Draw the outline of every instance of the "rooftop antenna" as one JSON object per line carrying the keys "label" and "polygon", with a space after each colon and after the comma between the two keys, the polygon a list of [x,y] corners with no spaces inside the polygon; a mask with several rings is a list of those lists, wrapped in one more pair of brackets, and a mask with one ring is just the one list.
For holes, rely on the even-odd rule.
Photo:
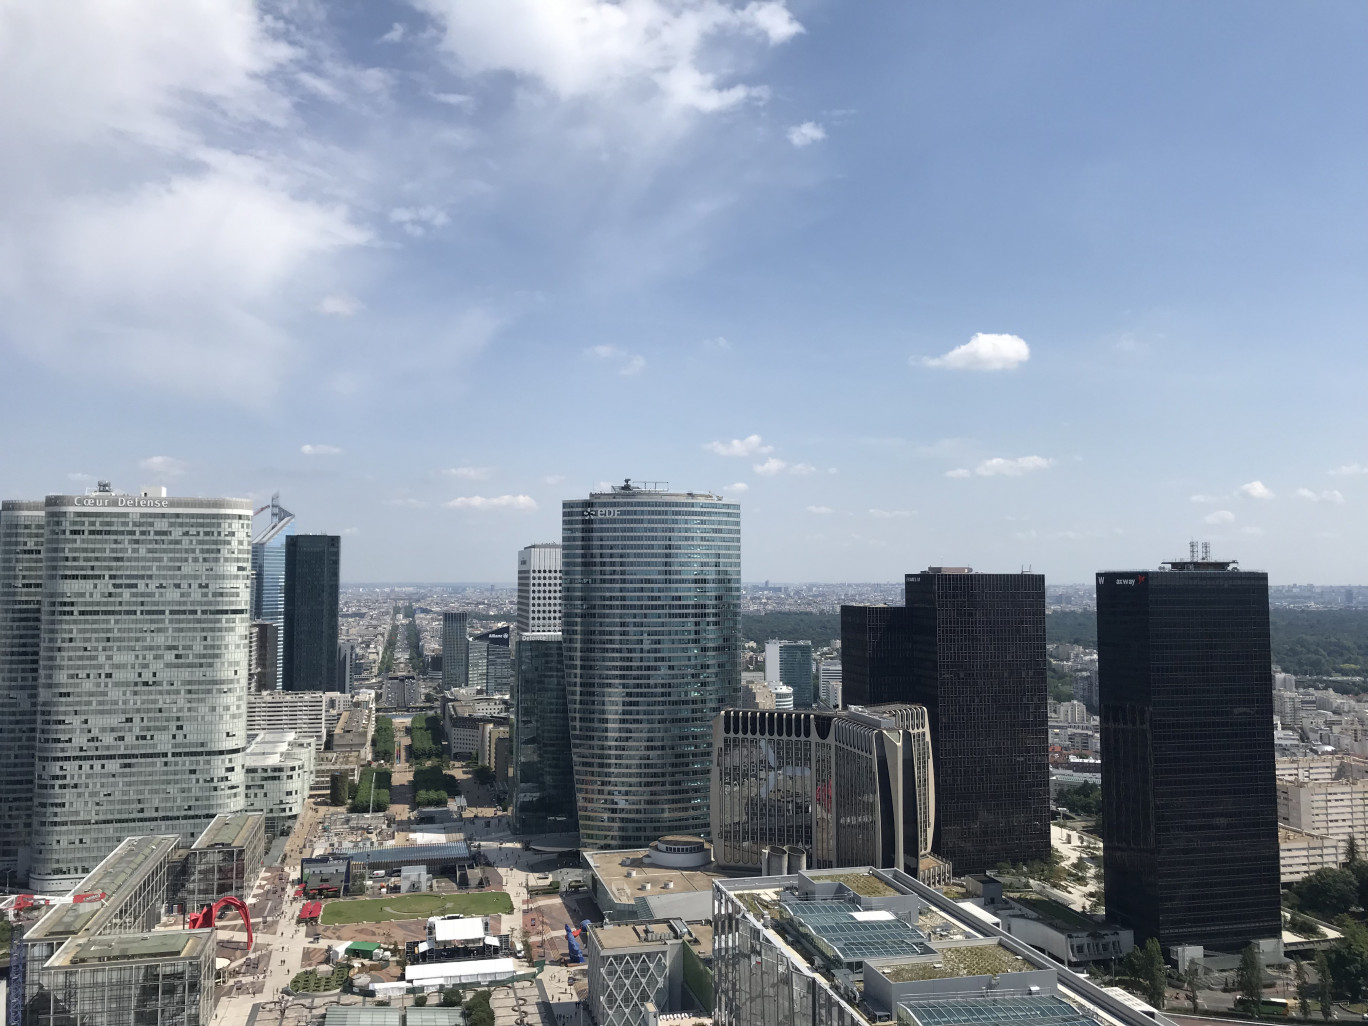
{"label": "rooftop antenna", "polygon": [[1195,540],[1190,540],[1189,545],[1189,557],[1190,561],[1195,562],[1199,559],[1199,543]]}
{"label": "rooftop antenna", "polygon": [[1201,547],[1202,549],[1202,561],[1210,561],[1211,557],[1211,546],[1210,542],[1203,542]]}

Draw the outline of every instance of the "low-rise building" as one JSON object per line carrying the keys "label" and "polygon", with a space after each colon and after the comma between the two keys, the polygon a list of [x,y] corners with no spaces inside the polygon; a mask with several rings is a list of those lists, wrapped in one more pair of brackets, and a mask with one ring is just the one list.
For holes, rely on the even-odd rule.
{"label": "low-rise building", "polygon": [[1304,782],[1279,778],[1276,783],[1279,822],[1283,824],[1308,833],[1331,837],[1338,843],[1342,859],[1350,837],[1356,838],[1361,845],[1368,840],[1368,779],[1340,779]]}
{"label": "low-rise building", "polygon": [[590,893],[608,922],[624,922],[662,918],[681,918],[687,921],[700,921],[707,918],[712,905],[712,885],[715,880],[729,874],[713,863],[711,846],[701,838],[689,835],[675,835],[662,838],[648,848],[610,851],[583,851],[580,856],[589,874]]}
{"label": "low-rise building", "polygon": [[1067,965],[1083,965],[1091,962],[1110,961],[1124,957],[1135,948],[1133,929],[1102,922],[1043,896],[1031,897],[1007,897],[989,910],[999,918],[1003,931]]}
{"label": "low-rise building", "polygon": [[232,895],[246,902],[261,872],[266,849],[265,815],[259,812],[218,815],[182,856],[182,874],[178,883],[179,901],[188,912],[194,912],[224,896]]}
{"label": "low-rise building", "polygon": [[258,694],[249,694],[247,708],[247,731],[250,736],[269,732],[290,731],[313,741],[316,749],[322,750],[327,739],[328,729],[325,709],[329,693],[302,691],[268,691]]}
{"label": "low-rise building", "polygon": [[638,1026],[648,1003],[659,1013],[698,1011],[705,1015],[711,1013],[712,989],[710,966],[712,959],[712,929],[708,923],[688,923],[679,919],[590,926],[585,939],[588,971],[589,1008],[596,1026]]}
{"label": "low-rise building", "polygon": [[311,739],[288,730],[262,733],[251,742],[244,756],[244,797],[248,811],[264,813],[266,834],[272,838],[289,835],[302,812],[314,781],[316,753]]}
{"label": "low-rise building", "polygon": [[1279,828],[1280,881],[1284,886],[1298,882],[1316,871],[1326,868],[1337,868],[1340,864],[1342,852],[1340,842],[1334,838],[1297,829],[1280,823]]}

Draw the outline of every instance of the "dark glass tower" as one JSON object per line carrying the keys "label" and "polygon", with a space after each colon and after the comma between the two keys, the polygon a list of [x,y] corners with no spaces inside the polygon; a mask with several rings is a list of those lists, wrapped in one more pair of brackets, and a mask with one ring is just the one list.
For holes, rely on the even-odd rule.
{"label": "dark glass tower", "polygon": [[866,705],[908,701],[912,690],[911,651],[905,608],[900,606],[872,605],[842,605],[841,610],[841,644],[842,702],[847,705]]}
{"label": "dark glass tower", "polygon": [[8,873],[7,882],[23,883],[28,877],[33,832],[35,735],[38,727],[39,665],[44,572],[45,521],[43,501],[6,500],[0,504],[0,869]]}
{"label": "dark glass tower", "polygon": [[284,689],[296,691],[338,691],[338,677],[340,536],[312,535],[289,535],[286,545],[283,657]]}
{"label": "dark glass tower", "polygon": [[1195,560],[1169,563],[1169,570],[1110,572],[1097,574],[1100,710],[1103,760],[1104,862],[1107,914],[1163,945],[1194,944],[1234,953],[1254,939],[1280,937],[1279,869],[1267,574],[1237,571],[1232,563]]}
{"label": "dark glass tower", "polygon": [[445,612],[443,616],[442,639],[442,686],[444,691],[467,687],[469,679],[469,657],[468,612]]}
{"label": "dark glass tower", "polygon": [[937,788],[936,852],[953,863],[955,874],[983,872],[1002,862],[1016,864],[1045,858],[1050,850],[1044,575],[974,573],[967,568],[935,568],[905,577],[907,617],[912,649],[912,691],[902,699],[924,705],[929,713]]}
{"label": "dark glass tower", "polygon": [[514,632],[511,656],[515,667],[511,735],[515,782],[513,816],[517,829],[533,832],[573,830],[577,820],[563,654],[562,635],[549,632],[523,634]]}

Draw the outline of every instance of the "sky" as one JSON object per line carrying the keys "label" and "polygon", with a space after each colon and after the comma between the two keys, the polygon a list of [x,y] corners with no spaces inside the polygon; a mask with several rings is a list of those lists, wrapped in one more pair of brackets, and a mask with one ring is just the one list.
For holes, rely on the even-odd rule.
{"label": "sky", "polygon": [[0,0],[0,492],[6,498],[163,484],[174,495],[280,497],[304,531],[342,533],[344,581],[512,581],[520,546],[559,538],[560,502],[631,476],[740,501],[745,581],[888,581],[931,564],[1042,572],[1055,584],[1183,556],[1192,538],[1280,583],[1368,583],[1368,331],[1368,4],[1346,2],[845,2],[822,0],[79,0],[58,4]]}

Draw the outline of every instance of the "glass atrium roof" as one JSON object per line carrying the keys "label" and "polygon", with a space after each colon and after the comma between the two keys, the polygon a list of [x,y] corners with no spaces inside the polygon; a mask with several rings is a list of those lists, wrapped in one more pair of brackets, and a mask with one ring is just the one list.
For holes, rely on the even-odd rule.
{"label": "glass atrium roof", "polygon": [[902,1004],[900,1021],[910,1021],[916,1026],[998,1026],[1002,1024],[1018,1024],[1022,1026],[1098,1026],[1097,1021],[1062,999],[1054,996],[1039,995],[997,999],[980,999]]}
{"label": "glass atrium roof", "polygon": [[863,908],[855,901],[819,898],[819,900],[781,902],[781,906],[805,932],[830,954],[847,964],[869,959],[903,956],[935,955],[935,950],[926,941],[925,935],[890,912]]}

